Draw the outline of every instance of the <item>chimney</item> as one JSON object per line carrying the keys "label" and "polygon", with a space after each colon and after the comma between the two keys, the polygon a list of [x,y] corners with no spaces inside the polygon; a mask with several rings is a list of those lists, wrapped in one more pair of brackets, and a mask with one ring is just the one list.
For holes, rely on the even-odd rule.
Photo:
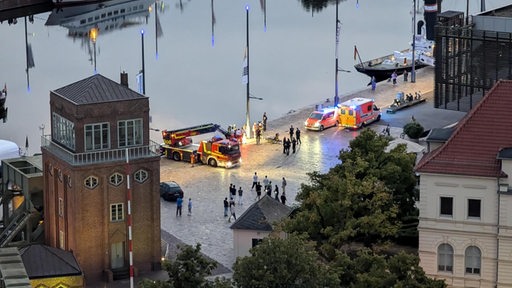
{"label": "chimney", "polygon": [[120,84],[126,87],[129,87],[128,82],[128,72],[127,74],[124,70],[122,73],[121,71],[120,78]]}

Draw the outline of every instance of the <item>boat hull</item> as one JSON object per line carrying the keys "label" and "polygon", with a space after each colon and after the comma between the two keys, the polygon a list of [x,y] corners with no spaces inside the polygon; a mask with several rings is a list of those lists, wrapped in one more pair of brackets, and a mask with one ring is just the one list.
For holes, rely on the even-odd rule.
{"label": "boat hull", "polygon": [[[358,72],[368,75],[370,77],[375,77],[377,82],[390,79],[393,72],[396,72],[398,76],[402,74],[406,71],[411,72],[412,70],[412,61],[396,60],[396,54],[391,54],[386,56],[356,64],[354,67]],[[427,66],[426,64],[419,61],[420,60],[415,60],[415,69],[419,69]],[[409,50],[405,50],[399,53],[407,53]]]}

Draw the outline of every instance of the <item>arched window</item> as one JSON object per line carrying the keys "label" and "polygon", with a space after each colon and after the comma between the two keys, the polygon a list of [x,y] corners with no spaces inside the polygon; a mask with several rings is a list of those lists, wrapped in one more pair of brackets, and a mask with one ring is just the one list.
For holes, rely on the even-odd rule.
{"label": "arched window", "polygon": [[481,252],[479,248],[475,246],[470,246],[466,248],[465,255],[465,272],[468,274],[480,274],[481,266]]}
{"label": "arched window", "polygon": [[438,271],[451,272],[453,272],[453,254],[454,254],[452,246],[448,244],[440,244],[438,248]]}

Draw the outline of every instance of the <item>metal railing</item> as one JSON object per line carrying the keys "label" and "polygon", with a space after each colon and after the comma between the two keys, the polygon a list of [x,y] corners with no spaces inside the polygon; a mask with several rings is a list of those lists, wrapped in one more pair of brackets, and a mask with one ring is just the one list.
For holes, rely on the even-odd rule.
{"label": "metal railing", "polygon": [[45,135],[41,137],[41,146],[45,149],[74,166],[87,165],[120,161],[126,161],[127,152],[130,160],[155,157],[160,155],[160,145],[150,140],[150,145],[144,146],[139,146],[117,149],[99,150],[81,153],[73,153],[52,141],[50,135]]}

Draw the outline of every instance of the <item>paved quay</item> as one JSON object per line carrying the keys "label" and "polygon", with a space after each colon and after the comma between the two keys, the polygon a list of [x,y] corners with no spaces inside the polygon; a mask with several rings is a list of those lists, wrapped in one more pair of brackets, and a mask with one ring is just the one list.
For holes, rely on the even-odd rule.
{"label": "paved quay", "polygon": [[[356,137],[359,132],[340,128],[330,128],[320,132],[304,130],[303,123],[317,104],[329,104],[324,102],[289,111],[280,117],[269,116],[268,126],[263,138],[279,133],[281,138],[288,133],[289,126],[300,127],[302,143],[295,154],[290,152],[289,156],[283,154],[281,145],[263,142],[257,146],[252,138],[242,146],[242,166],[231,169],[215,168],[204,165],[194,165],[184,162],[178,162],[161,158],[161,181],[174,180],[182,186],[185,194],[183,216],[176,217],[176,203],[161,200],[161,213],[162,239],[169,258],[177,252],[176,246],[183,243],[191,245],[201,242],[203,254],[218,262],[219,266],[214,275],[230,275],[232,266],[235,261],[231,223],[223,215],[223,199],[228,196],[229,184],[235,184],[237,188],[241,186],[244,192],[243,205],[237,205],[235,214],[239,217],[255,200],[255,192],[250,190],[254,172],[258,173],[260,182],[266,174],[273,185],[277,184],[281,192],[281,180],[284,176],[287,181],[287,205],[296,205],[295,197],[300,188],[301,183],[308,183],[307,173],[317,171],[324,173],[339,162],[338,156],[340,150],[348,147],[350,141]],[[396,86],[389,82],[378,82],[376,92],[369,87],[342,96],[340,102],[355,97],[374,98],[377,104],[382,110],[382,120],[369,126],[379,133],[389,123],[392,137],[398,138],[402,131],[402,126],[411,121],[412,116],[427,129],[446,126],[455,123],[463,117],[465,113],[433,108],[432,99],[433,79],[434,75],[433,68],[418,69],[415,83],[403,82],[401,76]],[[385,112],[400,91],[407,93],[419,91],[428,98],[426,102],[391,114]],[[167,279],[167,273],[162,271],[139,276],[138,278]],[[189,197],[193,202],[193,214],[188,216],[185,207]],[[126,287],[127,279],[111,283],[109,287]]]}

